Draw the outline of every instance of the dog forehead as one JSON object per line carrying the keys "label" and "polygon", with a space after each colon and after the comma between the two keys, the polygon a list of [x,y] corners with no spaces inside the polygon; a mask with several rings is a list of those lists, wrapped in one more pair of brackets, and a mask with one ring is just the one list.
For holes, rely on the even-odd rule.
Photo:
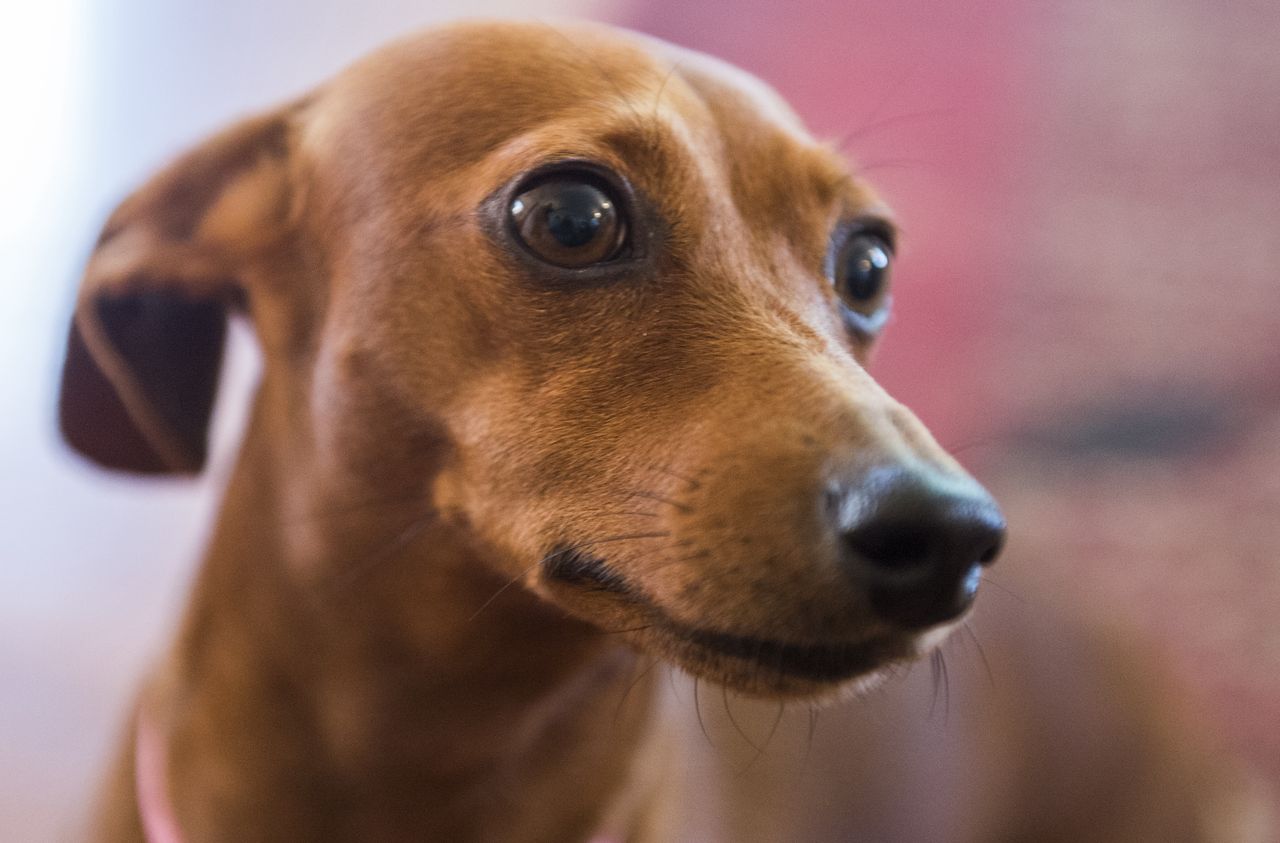
{"label": "dog forehead", "polygon": [[548,25],[505,23],[463,23],[427,30],[388,45],[348,68],[322,89],[308,118],[304,140],[320,150],[350,143],[353,136],[379,149],[432,146],[476,153],[490,149],[508,135],[528,129],[569,110],[604,106],[643,89],[660,75],[660,65],[633,40],[605,27],[553,27]]}
{"label": "dog forehead", "polygon": [[642,40],[651,45],[652,49],[669,60],[671,69],[706,102],[724,111],[730,111],[739,120],[748,117],[750,121],[766,124],[804,144],[812,144],[812,139],[800,118],[780,94],[758,77],[736,66],[715,57],[642,36]]}
{"label": "dog forehead", "polygon": [[483,156],[514,136],[545,125],[564,115],[600,115],[602,124],[655,119],[674,102],[684,121],[703,119],[718,134],[755,128],[784,134],[806,146],[813,143],[785,102],[759,79],[722,61],[648,37],[601,25],[494,22],[466,22],[428,30],[387,46],[342,73],[313,97],[302,132],[303,147],[322,155],[355,156],[374,164],[402,155],[457,159]]}

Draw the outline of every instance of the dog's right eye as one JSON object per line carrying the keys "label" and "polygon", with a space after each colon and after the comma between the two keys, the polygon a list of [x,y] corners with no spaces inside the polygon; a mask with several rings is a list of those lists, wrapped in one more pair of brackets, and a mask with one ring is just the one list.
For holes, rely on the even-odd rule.
{"label": "dog's right eye", "polygon": [[541,181],[519,192],[512,201],[509,210],[515,233],[522,245],[536,257],[555,266],[566,268],[582,268],[608,261],[618,256],[626,240],[627,226],[617,202],[605,188],[593,180],[565,176]]}

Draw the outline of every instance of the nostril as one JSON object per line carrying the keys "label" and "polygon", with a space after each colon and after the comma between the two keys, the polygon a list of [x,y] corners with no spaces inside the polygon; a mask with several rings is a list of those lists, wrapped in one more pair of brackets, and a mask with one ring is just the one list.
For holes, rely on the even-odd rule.
{"label": "nostril", "polygon": [[1006,532],[1002,519],[998,525],[991,526],[992,537],[986,550],[979,556],[977,561],[984,566],[988,566],[996,560],[1002,551],[1005,539]]}
{"label": "nostril", "polygon": [[904,573],[928,562],[933,555],[932,540],[929,531],[914,523],[894,523],[881,519],[872,518],[843,535],[847,547],[865,563],[886,573]]}

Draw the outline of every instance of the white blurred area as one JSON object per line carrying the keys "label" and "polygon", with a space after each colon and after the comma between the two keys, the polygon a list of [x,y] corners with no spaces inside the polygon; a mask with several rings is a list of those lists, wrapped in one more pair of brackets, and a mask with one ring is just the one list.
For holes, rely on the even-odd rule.
{"label": "white blurred area", "polygon": [[423,25],[458,16],[612,17],[613,4],[580,0],[474,0],[467,2],[312,0],[40,0],[6,4],[0,12],[0,288],[0,677],[0,841],[60,840],[74,835],[137,682],[175,621],[223,479],[256,363],[246,330],[237,331],[216,429],[212,472],[199,482],[136,481],[95,471],[68,453],[56,438],[55,403],[64,332],[82,262],[113,205],[166,159],[233,119],[302,92],[378,44]]}

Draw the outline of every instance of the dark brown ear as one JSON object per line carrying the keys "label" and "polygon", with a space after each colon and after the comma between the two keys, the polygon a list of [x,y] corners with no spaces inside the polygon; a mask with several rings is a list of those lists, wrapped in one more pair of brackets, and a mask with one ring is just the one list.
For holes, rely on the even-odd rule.
{"label": "dark brown ear", "polygon": [[105,467],[143,473],[197,473],[206,459],[209,422],[218,380],[229,309],[246,300],[245,275],[287,231],[290,202],[288,183],[289,124],[284,112],[240,123],[179,159],[124,202],[110,218],[88,263],[72,322],[63,373],[59,412],[62,435],[76,450]]}

